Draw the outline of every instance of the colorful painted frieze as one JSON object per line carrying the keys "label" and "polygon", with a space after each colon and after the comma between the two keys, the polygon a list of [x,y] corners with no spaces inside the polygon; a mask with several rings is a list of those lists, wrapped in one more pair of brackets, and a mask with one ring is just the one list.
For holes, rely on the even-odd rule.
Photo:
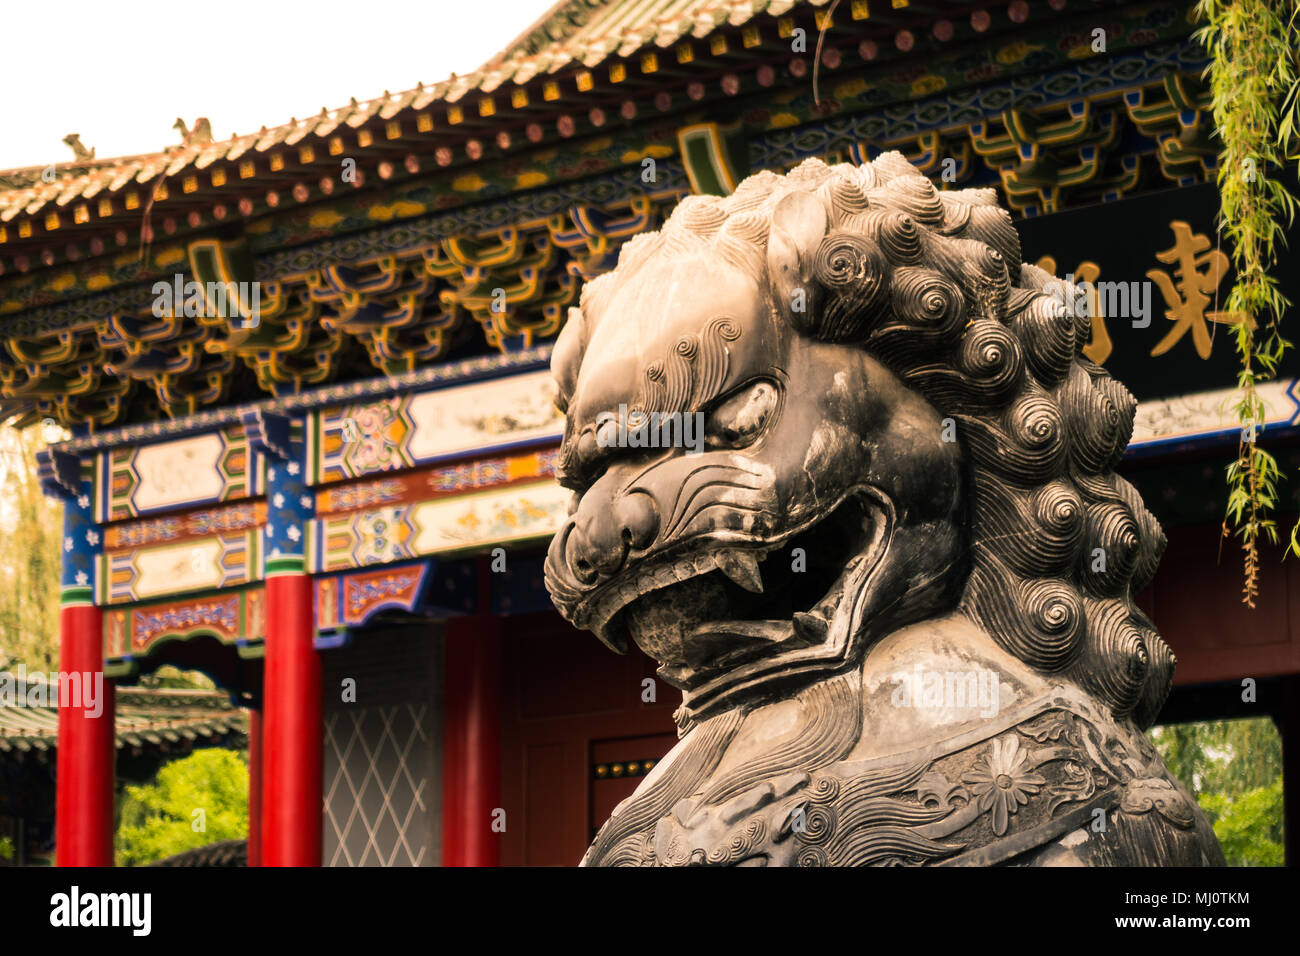
{"label": "colorful painted frieze", "polygon": [[556,443],[562,434],[563,418],[554,406],[553,381],[546,370],[458,386],[345,405],[312,414],[308,431],[308,459],[311,471],[310,483],[318,485],[474,455],[482,455],[535,444]]}
{"label": "colorful painted frieze", "polygon": [[[1133,434],[1126,455],[1131,458],[1167,449],[1172,445],[1240,434],[1247,440],[1255,438],[1244,433],[1235,405],[1241,393],[1233,388],[1179,396],[1174,398],[1140,402],[1136,410]],[[1285,379],[1261,384],[1257,391],[1264,413],[1256,427],[1260,434],[1300,426],[1300,379]]]}
{"label": "colorful painted frieze", "polygon": [[134,447],[118,447],[101,452],[96,456],[95,519],[101,523],[126,519],[172,510],[240,499],[257,495],[262,492],[260,458],[250,447],[241,426],[227,428],[176,440]]}
{"label": "colorful painted frieze", "polygon": [[151,544],[183,540],[258,527],[266,522],[266,504],[260,500],[229,506],[112,525],[104,530],[104,546],[109,549],[140,547]]}
{"label": "colorful painted frieze", "polygon": [[259,587],[235,592],[110,610],[105,613],[105,657],[111,661],[148,654],[153,646],[164,640],[188,638],[207,635],[229,644],[261,640],[265,634],[264,590]]}
{"label": "colorful painted frieze", "polygon": [[345,575],[322,577],[316,581],[316,620],[319,631],[363,623],[381,610],[392,609],[411,611],[416,609],[430,573],[429,562]]}
{"label": "colorful painted frieze", "polygon": [[425,500],[504,486],[554,476],[558,449],[552,448],[506,456],[479,459],[395,474],[391,477],[326,486],[316,492],[316,513],[320,515],[362,510],[377,506],[404,503],[412,504]]}
{"label": "colorful painted frieze", "polygon": [[549,479],[510,485],[499,489],[318,518],[312,522],[309,546],[309,571],[316,573],[394,562],[422,556],[450,554],[501,544],[541,540],[555,533],[566,515],[570,493]]}
{"label": "colorful painted frieze", "polygon": [[117,604],[141,601],[166,595],[221,589],[247,583],[260,578],[261,531],[255,529],[156,546],[105,552],[102,556],[97,604]]}

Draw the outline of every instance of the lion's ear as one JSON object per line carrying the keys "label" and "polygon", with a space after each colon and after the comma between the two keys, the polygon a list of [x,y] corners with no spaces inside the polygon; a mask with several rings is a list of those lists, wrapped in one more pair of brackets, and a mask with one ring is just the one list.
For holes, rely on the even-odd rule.
{"label": "lion's ear", "polygon": [[824,204],[809,192],[795,191],[781,199],[774,209],[767,247],[769,278],[774,301],[786,316],[802,327],[814,311],[816,290],[811,279],[813,258],[829,226]]}
{"label": "lion's ear", "polygon": [[551,371],[557,386],[556,406],[563,412],[567,410],[569,399],[576,390],[578,373],[587,345],[588,332],[585,317],[580,308],[569,307],[568,318],[553,347],[551,358]]}

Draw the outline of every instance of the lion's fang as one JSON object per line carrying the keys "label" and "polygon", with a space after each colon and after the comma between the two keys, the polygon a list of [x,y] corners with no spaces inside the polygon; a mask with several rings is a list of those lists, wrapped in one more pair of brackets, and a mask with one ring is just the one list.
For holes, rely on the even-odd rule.
{"label": "lion's fang", "polygon": [[735,583],[746,590],[756,594],[763,594],[763,585],[757,559],[751,553],[738,551],[727,551],[718,556],[717,563],[720,570]]}

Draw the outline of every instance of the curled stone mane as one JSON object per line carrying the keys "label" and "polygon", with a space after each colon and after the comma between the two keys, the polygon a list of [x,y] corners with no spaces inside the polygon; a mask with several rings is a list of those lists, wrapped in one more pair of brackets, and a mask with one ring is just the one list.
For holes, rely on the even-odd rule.
{"label": "curled stone mane", "polygon": [[[1021,264],[1018,234],[991,190],[940,191],[898,153],[887,153],[859,167],[808,160],[784,176],[764,172],[748,177],[729,198],[693,197],[683,200],[660,231],[630,240],[619,257],[618,280],[627,281],[653,254],[717,256],[770,289],[771,306],[807,338],[863,349],[933,405],[951,427],[966,460],[969,570],[957,604],[1007,651],[1042,672],[1072,680],[1108,704],[1115,716],[1148,727],[1168,694],[1175,659],[1133,599],[1154,573],[1166,539],[1134,488],[1114,472],[1132,433],[1135,401],[1126,389],[1083,355],[1089,321],[1071,316],[1052,287],[1058,280],[1036,267]],[[588,283],[569,320],[581,327],[562,339],[555,358],[562,407],[567,406],[586,345],[605,312],[615,277],[607,275]],[[769,275],[772,249],[804,240],[815,249],[805,276]],[[822,236],[791,235],[809,217],[786,214],[819,203],[827,226]],[[780,292],[797,288],[806,294],[807,309],[792,312]]]}

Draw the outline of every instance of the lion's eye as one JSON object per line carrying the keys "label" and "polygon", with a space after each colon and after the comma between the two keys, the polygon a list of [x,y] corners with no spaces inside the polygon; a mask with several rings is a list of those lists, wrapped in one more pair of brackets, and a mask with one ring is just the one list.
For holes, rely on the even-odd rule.
{"label": "lion's eye", "polygon": [[579,494],[583,493],[603,475],[616,448],[618,436],[617,422],[601,419],[595,428],[585,429],[572,445],[572,451],[563,468],[557,470],[557,479],[562,486]]}
{"label": "lion's eye", "polygon": [[777,407],[779,396],[776,386],[769,381],[758,381],[737,391],[709,412],[706,422],[706,445],[711,448],[742,448],[754,442],[763,433]]}
{"label": "lion's eye", "polygon": [[599,422],[595,432],[595,439],[597,447],[602,448],[614,447],[618,444],[619,430],[617,418],[609,417]]}

